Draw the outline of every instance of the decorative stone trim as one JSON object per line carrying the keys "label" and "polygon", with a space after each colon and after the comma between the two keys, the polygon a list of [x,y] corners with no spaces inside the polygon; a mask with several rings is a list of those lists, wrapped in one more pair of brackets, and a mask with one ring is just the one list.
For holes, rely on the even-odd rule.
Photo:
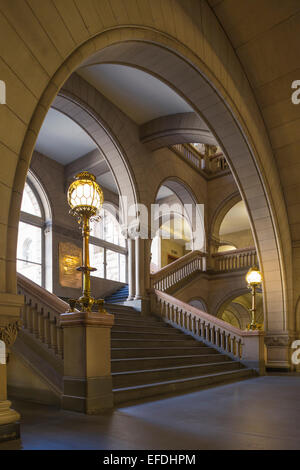
{"label": "decorative stone trim", "polygon": [[289,335],[284,335],[280,334],[282,335],[278,335],[266,336],[265,339],[265,344],[268,346],[273,346],[277,347],[286,346],[288,347],[290,345],[291,339]]}
{"label": "decorative stone trim", "polygon": [[16,320],[16,321],[12,323],[8,323],[8,324],[4,326],[0,326],[0,340],[1,340],[6,344],[7,350],[9,353],[9,348],[13,345],[17,337],[18,331],[20,330],[21,326],[21,322],[20,320]]}

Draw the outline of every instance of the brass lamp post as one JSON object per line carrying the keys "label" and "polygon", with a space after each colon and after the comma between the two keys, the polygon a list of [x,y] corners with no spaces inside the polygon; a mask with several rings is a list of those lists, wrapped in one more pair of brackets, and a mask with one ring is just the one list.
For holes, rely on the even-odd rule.
{"label": "brass lamp post", "polygon": [[70,311],[74,311],[76,304],[80,304],[82,311],[91,311],[93,304],[99,305],[99,311],[103,311],[103,300],[96,300],[91,296],[90,273],[97,270],[90,266],[89,253],[90,219],[94,220],[99,218],[99,212],[103,204],[104,198],[102,189],[96,181],[95,176],[88,172],[84,171],[76,175],[74,180],[70,185],[68,189],[68,203],[71,208],[70,213],[77,218],[82,230],[83,244],[83,266],[77,268],[78,271],[82,271],[83,275],[83,289],[82,296],[78,299],[69,299]]}
{"label": "brass lamp post", "polygon": [[252,297],[252,307],[253,308],[249,309],[251,313],[251,322],[248,326],[248,329],[254,330],[259,329],[259,327],[255,320],[256,308],[256,290],[258,286],[262,283],[262,275],[257,266],[253,266],[248,272],[246,276],[246,280],[248,284],[249,289],[251,289]]}

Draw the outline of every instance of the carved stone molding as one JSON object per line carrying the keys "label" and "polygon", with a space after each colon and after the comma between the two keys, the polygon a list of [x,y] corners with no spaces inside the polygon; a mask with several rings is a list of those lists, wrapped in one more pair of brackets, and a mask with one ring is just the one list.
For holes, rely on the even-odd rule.
{"label": "carved stone molding", "polygon": [[4,326],[0,326],[0,340],[1,340],[6,344],[7,350],[8,351],[10,350],[9,349],[14,343],[17,337],[18,331],[19,331],[21,326],[21,322],[20,320],[16,320],[15,322],[9,323]]}
{"label": "carved stone molding", "polygon": [[281,347],[287,347],[290,345],[291,339],[289,336],[290,335],[273,335],[271,336],[266,336],[265,338],[265,342],[266,346]]}

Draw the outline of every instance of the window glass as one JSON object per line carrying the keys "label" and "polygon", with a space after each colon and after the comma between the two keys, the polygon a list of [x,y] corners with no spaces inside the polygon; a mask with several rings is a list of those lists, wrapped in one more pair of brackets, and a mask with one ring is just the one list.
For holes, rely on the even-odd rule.
{"label": "window glass", "polygon": [[21,211],[40,217],[42,217],[40,206],[34,193],[28,184],[29,183],[25,183],[23,194],[21,207]]}
{"label": "window glass", "polygon": [[104,248],[91,244],[90,247],[90,256],[92,267],[96,268],[98,270],[96,271],[91,272],[91,275],[97,277],[104,277]]}
{"label": "window glass", "polygon": [[31,280],[37,284],[40,285],[42,284],[42,265],[39,265],[28,262],[25,262],[17,259],[17,272],[18,272]]}
{"label": "window glass", "polygon": [[120,276],[119,281],[125,283],[126,281],[126,256],[124,254],[120,254],[119,256],[120,262]]}
{"label": "window glass", "polygon": [[106,254],[106,275],[107,279],[118,281],[119,281],[119,254],[116,252],[107,249]]}
{"label": "window glass", "polygon": [[41,264],[42,256],[42,242],[41,244],[42,237],[41,228],[28,224],[29,223],[20,222],[19,225],[18,243],[17,252],[17,258],[24,261],[28,262],[32,262],[36,263]]}
{"label": "window glass", "polygon": [[41,285],[42,281],[42,231],[40,227],[36,227],[27,223],[19,222],[19,228],[17,252],[17,271],[38,284]]}
{"label": "window glass", "polygon": [[106,210],[102,210],[102,215],[100,221],[91,221],[91,236],[98,238],[119,246],[126,247],[126,240],[122,235],[120,226],[116,218],[110,213]]}
{"label": "window glass", "polygon": [[[101,277],[111,280],[123,282],[126,282],[126,255],[115,251],[113,247],[110,249],[96,245],[96,239],[93,244],[90,245],[91,248],[90,253],[92,266],[98,269],[96,272],[90,273],[94,276]],[[120,225],[115,217],[107,210],[103,209],[100,221],[91,221],[91,236],[117,246],[126,247],[126,240],[122,235]],[[106,261],[106,270],[104,267],[104,257]],[[100,240],[99,243],[101,245]]]}

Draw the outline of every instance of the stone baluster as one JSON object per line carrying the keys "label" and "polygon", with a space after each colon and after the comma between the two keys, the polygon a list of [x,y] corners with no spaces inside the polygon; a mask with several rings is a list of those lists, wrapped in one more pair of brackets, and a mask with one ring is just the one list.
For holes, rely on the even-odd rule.
{"label": "stone baluster", "polygon": [[203,339],[205,335],[205,322],[202,320],[200,320],[200,335]]}
{"label": "stone baluster", "polygon": [[25,304],[24,303],[23,314],[23,327],[26,329],[28,329],[29,310],[29,305]]}
{"label": "stone baluster", "polygon": [[225,334],[225,350],[228,352],[230,352],[230,334],[226,333]]}
{"label": "stone baluster", "polygon": [[31,309],[32,315],[32,333],[36,336],[34,337],[38,338],[38,313],[36,309],[36,307],[35,307]]}
{"label": "stone baluster", "polygon": [[50,324],[49,317],[48,316],[44,316],[43,320],[44,322],[44,340],[46,345],[50,348],[51,346],[51,341],[50,328]]}
{"label": "stone baluster", "polygon": [[33,333],[33,309],[31,305],[28,305],[27,315],[28,321],[28,329],[30,333]]}
{"label": "stone baluster", "polygon": [[206,340],[209,340],[209,324],[206,324],[205,327],[205,336],[204,336]]}
{"label": "stone baluster", "polygon": [[231,353],[234,355],[236,355],[235,350],[235,337],[232,337],[231,335],[230,341],[230,345]]}
{"label": "stone baluster", "polygon": [[62,328],[61,328],[56,325],[57,344],[57,351],[59,356],[62,357],[63,357],[63,332]]}
{"label": "stone baluster", "polygon": [[50,320],[50,332],[51,344],[51,348],[56,354],[57,352],[57,340],[56,327],[55,320]]}
{"label": "stone baluster", "polygon": [[210,328],[210,341],[214,344],[216,344],[215,332],[215,328],[216,327],[212,326]]}
{"label": "stone baluster", "polygon": [[45,338],[44,329],[44,324],[43,309],[41,312],[37,312],[37,316],[38,330],[38,338],[40,341],[44,342]]}

